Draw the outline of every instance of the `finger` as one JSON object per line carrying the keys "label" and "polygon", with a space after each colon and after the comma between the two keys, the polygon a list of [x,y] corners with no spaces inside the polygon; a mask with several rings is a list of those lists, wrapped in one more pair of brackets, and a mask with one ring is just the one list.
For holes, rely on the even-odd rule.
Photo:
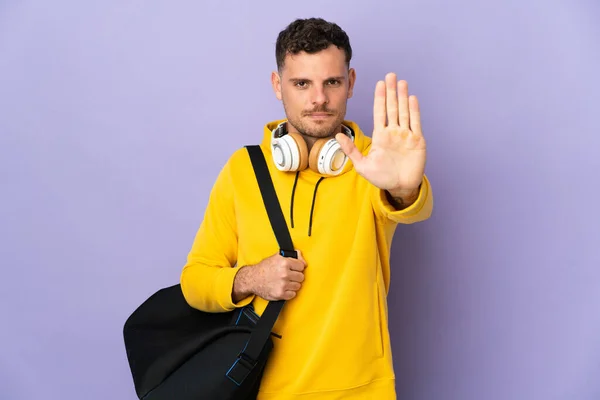
{"label": "finger", "polygon": [[387,119],[388,126],[397,126],[399,123],[399,107],[398,102],[397,89],[396,74],[392,73],[386,74],[386,97]]}
{"label": "finger", "polygon": [[373,111],[374,123],[374,128],[376,131],[382,129],[386,126],[386,110],[385,106],[386,100],[386,89],[385,82],[379,80],[376,85],[374,97],[374,107]]}
{"label": "finger", "polygon": [[306,267],[305,263],[299,260],[295,259],[290,259],[288,265],[288,269],[292,271],[296,271],[303,272]]}
{"label": "finger", "polygon": [[302,285],[298,282],[288,282],[288,284],[286,286],[286,291],[299,291]]}
{"label": "finger", "polygon": [[398,91],[398,104],[399,120],[399,124],[401,128],[409,129],[410,114],[409,113],[408,87],[407,81],[402,80],[397,83]]}
{"label": "finger", "polygon": [[413,95],[409,97],[410,121],[410,128],[413,133],[417,135],[422,135],[421,122],[420,112],[419,105],[417,97]]}
{"label": "finger", "polygon": [[289,281],[294,282],[300,282],[298,283],[304,282],[305,276],[303,273],[295,271],[290,271],[288,278]]}
{"label": "finger", "polygon": [[349,137],[339,132],[336,136],[336,140],[340,145],[341,149],[348,157],[354,164],[355,166],[359,166],[363,160],[364,156]]}
{"label": "finger", "polygon": [[297,254],[298,258],[297,259],[301,261],[306,266],[307,264],[305,260],[302,255],[301,251],[297,249],[294,250],[298,253]]}
{"label": "finger", "polygon": [[282,297],[282,300],[290,300],[297,296],[295,291],[285,291]]}
{"label": "finger", "polygon": [[387,122],[388,126],[398,126],[398,97],[396,87],[396,74],[390,73],[385,76],[385,101],[387,112]]}

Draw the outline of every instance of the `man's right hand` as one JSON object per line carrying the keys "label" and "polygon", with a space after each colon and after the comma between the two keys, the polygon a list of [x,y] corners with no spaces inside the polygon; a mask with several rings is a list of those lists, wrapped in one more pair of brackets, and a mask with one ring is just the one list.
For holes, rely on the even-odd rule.
{"label": "man's right hand", "polygon": [[233,302],[236,303],[248,296],[254,294],[268,301],[283,300],[289,300],[295,297],[304,280],[304,271],[306,267],[306,263],[299,250],[296,250],[298,254],[298,259],[285,257],[278,254],[273,255],[254,265],[240,267],[234,281],[232,297]]}

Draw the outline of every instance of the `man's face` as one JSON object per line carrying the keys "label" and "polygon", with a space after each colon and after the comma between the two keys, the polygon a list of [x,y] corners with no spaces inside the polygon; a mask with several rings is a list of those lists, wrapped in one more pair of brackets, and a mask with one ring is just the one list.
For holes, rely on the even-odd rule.
{"label": "man's face", "polygon": [[289,124],[288,131],[296,131],[308,137],[321,138],[332,136],[339,132],[341,124],[345,117],[347,100],[351,97],[355,79],[355,71],[346,67],[344,51],[333,45],[328,48],[315,54],[309,54],[304,52],[294,55],[287,55],[282,71],[278,74],[274,72],[272,76],[273,86],[278,99],[282,101]]}

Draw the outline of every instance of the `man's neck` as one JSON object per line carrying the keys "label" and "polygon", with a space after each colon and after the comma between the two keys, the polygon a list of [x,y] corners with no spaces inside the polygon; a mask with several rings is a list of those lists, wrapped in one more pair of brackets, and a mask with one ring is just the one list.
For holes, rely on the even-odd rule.
{"label": "man's neck", "polygon": [[[318,140],[322,138],[317,138],[309,136],[303,135],[302,135],[305,140],[307,145],[308,150],[309,154],[313,146],[316,142]],[[327,137],[327,139],[328,139],[332,137]]]}

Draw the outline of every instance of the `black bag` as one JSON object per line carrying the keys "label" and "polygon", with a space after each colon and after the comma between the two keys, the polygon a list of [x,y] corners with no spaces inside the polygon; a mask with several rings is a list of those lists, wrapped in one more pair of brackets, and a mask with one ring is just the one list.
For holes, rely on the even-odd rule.
{"label": "black bag", "polygon": [[[123,333],[128,360],[138,398],[145,400],[213,400],[256,399],[264,369],[273,346],[271,332],[285,301],[270,301],[260,319],[250,306],[223,313],[205,313],[189,306],[182,293],[181,288],[178,284],[160,290],[151,296],[132,313],[125,323]],[[287,226],[276,195],[264,156],[259,146],[246,146],[249,153],[269,219],[283,256],[297,258]]]}

